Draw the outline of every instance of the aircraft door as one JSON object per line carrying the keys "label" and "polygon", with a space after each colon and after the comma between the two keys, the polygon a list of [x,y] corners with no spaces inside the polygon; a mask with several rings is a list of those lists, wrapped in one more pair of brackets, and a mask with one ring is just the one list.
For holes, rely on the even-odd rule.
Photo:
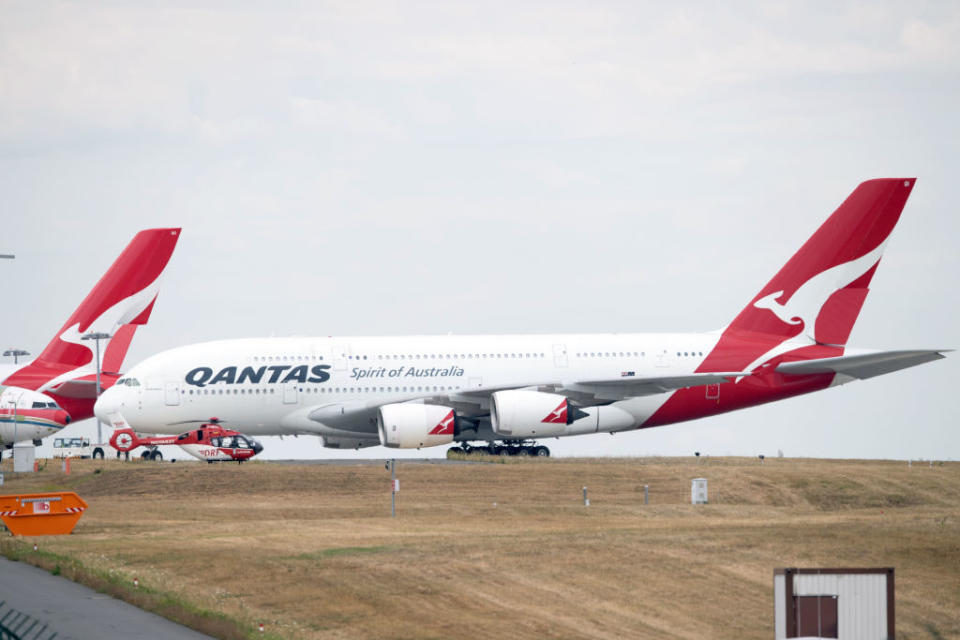
{"label": "aircraft door", "polygon": [[567,350],[565,344],[553,344],[553,351],[555,366],[559,368],[566,368],[568,365]]}
{"label": "aircraft door", "polygon": [[332,360],[333,370],[338,371],[342,371],[346,369],[347,363],[347,357],[351,351],[350,346],[342,343],[335,343],[332,347]]}
{"label": "aircraft door", "polygon": [[671,365],[667,350],[662,348],[656,355],[656,367],[668,367]]}
{"label": "aircraft door", "polygon": [[181,394],[180,389],[180,384],[176,382],[167,382],[165,388],[165,404],[168,406],[178,406],[180,403],[180,398]]}
{"label": "aircraft door", "polygon": [[284,385],[283,390],[283,402],[286,404],[295,404],[298,400],[298,392],[297,383],[290,382]]}

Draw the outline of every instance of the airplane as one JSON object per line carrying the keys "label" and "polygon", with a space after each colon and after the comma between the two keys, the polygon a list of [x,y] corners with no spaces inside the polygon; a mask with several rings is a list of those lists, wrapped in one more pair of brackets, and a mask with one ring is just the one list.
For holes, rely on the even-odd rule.
{"label": "airplane", "polygon": [[329,448],[357,448],[380,445],[392,448],[419,448],[454,444],[448,453],[482,450],[495,454],[549,456],[549,449],[536,443],[537,439],[642,429],[697,419],[817,391],[944,358],[944,350],[878,351],[848,347],[848,339],[891,233],[914,186],[913,177],[867,180],[857,188],[723,330],[709,333],[275,338],[234,339],[196,344],[161,352],[133,367],[95,404],[98,417],[119,412],[137,432],[162,432],[216,415],[234,428],[252,435],[318,435]]}
{"label": "airplane", "polygon": [[[139,326],[147,323],[159,292],[160,280],[180,236],[181,228],[162,228],[141,231],[137,234],[81,303],[37,358],[16,364],[0,364],[0,384],[7,385],[7,390],[18,389],[25,399],[35,392],[43,394],[44,400],[35,399],[30,402],[53,401],[58,409],[64,411],[75,421],[93,417],[97,393],[95,353],[97,346],[81,337],[89,333],[103,333],[112,337],[100,339],[101,367],[101,388],[109,388],[120,376],[119,371],[135,332]],[[18,439],[38,440],[53,432],[41,430],[26,435],[18,429]],[[4,439],[1,444],[12,445],[12,441]]]}
{"label": "airplane", "polygon": [[233,430],[220,427],[216,418],[198,428],[173,436],[166,436],[142,438],[123,422],[122,416],[113,415],[110,424],[117,428],[110,439],[110,445],[121,452],[128,452],[140,446],[150,447],[140,457],[161,462],[163,456],[156,447],[162,445],[178,445],[187,453],[196,458],[211,463],[219,461],[236,461],[240,463],[251,458],[261,452],[263,447],[257,440]]}
{"label": "airplane", "polygon": [[11,446],[17,442],[32,441],[36,444],[43,438],[55,433],[70,423],[72,417],[51,398],[39,392],[17,387],[0,386],[0,447]]}

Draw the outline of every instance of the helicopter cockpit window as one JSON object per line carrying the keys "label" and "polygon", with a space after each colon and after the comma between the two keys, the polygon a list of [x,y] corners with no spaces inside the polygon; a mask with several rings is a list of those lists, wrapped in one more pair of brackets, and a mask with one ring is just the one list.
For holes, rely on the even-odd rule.
{"label": "helicopter cockpit window", "polygon": [[237,440],[237,436],[236,438],[235,436],[224,442],[224,446],[227,448],[236,448],[238,447]]}
{"label": "helicopter cockpit window", "polygon": [[220,447],[221,445],[221,439],[218,435],[218,437],[215,437],[211,438],[211,445],[215,447]]}
{"label": "helicopter cockpit window", "polygon": [[237,436],[236,440],[237,442],[236,446],[240,448],[251,448],[246,438],[242,436]]}

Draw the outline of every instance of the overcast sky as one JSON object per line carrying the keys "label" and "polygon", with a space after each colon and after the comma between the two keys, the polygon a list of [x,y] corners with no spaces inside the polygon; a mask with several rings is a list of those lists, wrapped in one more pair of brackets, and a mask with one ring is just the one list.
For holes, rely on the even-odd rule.
{"label": "overcast sky", "polygon": [[[276,335],[698,331],[717,329],[729,322],[861,180],[878,176],[919,177],[852,336],[853,345],[877,348],[958,348],[957,153],[960,148],[960,5],[954,2],[869,3],[805,2],[712,3],[560,2],[114,3],[5,2],[0,7],[0,192],[3,198],[3,250],[16,252],[16,261],[3,261],[3,345],[39,352],[138,229],[179,225],[184,229],[149,325],[136,336],[126,366],[167,348],[218,338]],[[827,457],[960,458],[955,404],[960,369],[954,358],[792,400],[690,423],[635,432],[547,442],[558,455],[784,454]],[[270,456],[335,456],[312,437],[296,442],[267,439]],[[380,447],[347,455],[388,456]],[[69,429],[93,434],[93,420]],[[443,455],[443,447],[414,454]]]}

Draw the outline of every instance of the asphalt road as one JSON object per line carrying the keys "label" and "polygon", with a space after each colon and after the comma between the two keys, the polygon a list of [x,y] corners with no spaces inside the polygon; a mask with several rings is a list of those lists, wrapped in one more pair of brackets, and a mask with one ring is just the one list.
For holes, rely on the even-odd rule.
{"label": "asphalt road", "polygon": [[40,638],[49,638],[52,631],[57,633],[56,640],[106,640],[136,638],[159,640],[202,640],[210,637],[129,604],[24,563],[11,561],[0,557],[0,601],[6,601],[4,612],[10,607],[28,615],[49,627]]}

